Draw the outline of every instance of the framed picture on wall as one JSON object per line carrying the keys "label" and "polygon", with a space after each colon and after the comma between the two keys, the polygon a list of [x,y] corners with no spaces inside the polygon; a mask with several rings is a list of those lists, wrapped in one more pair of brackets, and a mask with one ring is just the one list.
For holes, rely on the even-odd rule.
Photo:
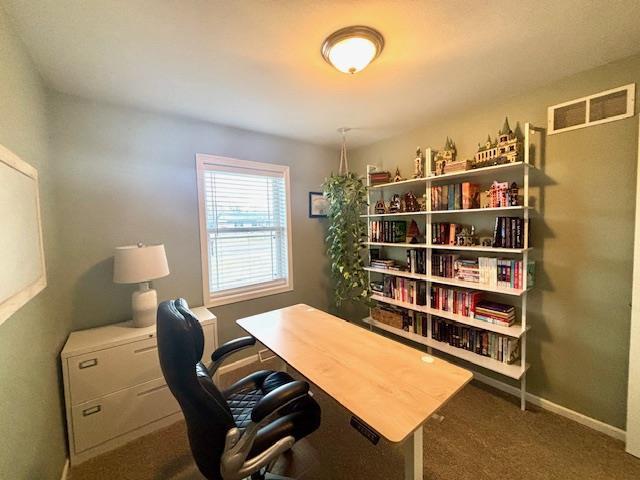
{"label": "framed picture on wall", "polygon": [[322,192],[309,192],[309,217],[313,218],[318,217],[327,217],[328,213],[328,201]]}

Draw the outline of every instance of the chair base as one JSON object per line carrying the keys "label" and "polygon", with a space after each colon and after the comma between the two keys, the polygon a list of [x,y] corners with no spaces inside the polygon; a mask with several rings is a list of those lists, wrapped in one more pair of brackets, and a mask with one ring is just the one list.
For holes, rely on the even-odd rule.
{"label": "chair base", "polygon": [[247,480],[296,480],[292,477],[283,476],[279,475],[270,473],[266,472],[268,473],[258,475],[254,474],[250,477],[249,476]]}

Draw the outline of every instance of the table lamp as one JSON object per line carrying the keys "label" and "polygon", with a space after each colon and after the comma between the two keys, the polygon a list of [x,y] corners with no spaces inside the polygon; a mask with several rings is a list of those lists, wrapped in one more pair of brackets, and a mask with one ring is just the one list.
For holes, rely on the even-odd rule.
{"label": "table lamp", "polygon": [[139,289],[132,294],[133,323],[135,327],[147,327],[155,324],[157,311],[157,295],[156,290],[150,288],[149,281],[169,275],[169,270],[164,245],[145,245],[139,243],[135,245],[116,247],[114,258],[114,269],[113,282],[124,284],[139,284]]}

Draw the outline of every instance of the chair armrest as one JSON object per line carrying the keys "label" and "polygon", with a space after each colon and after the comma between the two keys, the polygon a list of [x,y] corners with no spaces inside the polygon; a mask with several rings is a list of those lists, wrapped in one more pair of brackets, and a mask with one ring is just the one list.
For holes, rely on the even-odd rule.
{"label": "chair armrest", "polygon": [[271,415],[290,403],[307,395],[309,390],[309,383],[302,381],[294,381],[279,387],[265,395],[252,409],[251,418],[254,423],[259,423]]}
{"label": "chair armrest", "polygon": [[212,376],[222,363],[225,358],[234,353],[248,347],[255,345],[256,339],[250,336],[235,339],[227,342],[214,351],[211,356],[212,364],[209,370],[209,374]]}

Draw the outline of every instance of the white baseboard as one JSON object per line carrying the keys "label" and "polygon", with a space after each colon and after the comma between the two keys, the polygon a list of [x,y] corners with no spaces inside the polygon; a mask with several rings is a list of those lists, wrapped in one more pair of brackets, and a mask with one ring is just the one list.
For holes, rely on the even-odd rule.
{"label": "white baseboard", "polygon": [[[533,394],[527,392],[526,397],[527,402],[546,410],[569,419],[624,442],[626,439],[626,432],[623,430],[562,406]],[[521,392],[518,388],[504,383],[487,376],[474,372],[474,378],[483,383],[509,394],[519,397]]]}
{"label": "white baseboard", "polygon": [[68,475],[69,467],[70,461],[69,463],[69,458],[66,458],[62,471],[61,475],[60,480],[66,480]]}

